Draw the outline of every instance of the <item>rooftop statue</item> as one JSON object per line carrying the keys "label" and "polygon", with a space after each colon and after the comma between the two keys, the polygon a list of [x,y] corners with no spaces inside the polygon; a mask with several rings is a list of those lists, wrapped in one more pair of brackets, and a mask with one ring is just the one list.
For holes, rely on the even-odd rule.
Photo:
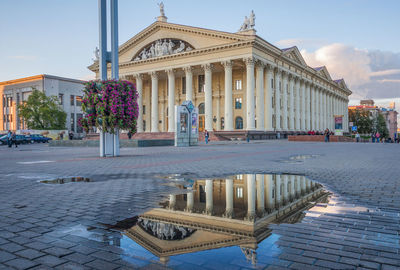
{"label": "rooftop statue", "polygon": [[160,9],[160,16],[164,17],[165,15],[164,6],[163,2],[159,2],[161,3],[158,3],[158,5]]}
{"label": "rooftop statue", "polygon": [[254,29],[255,23],[255,18],[256,18],[253,10],[252,10],[250,15],[248,18],[246,15],[243,23],[239,30],[239,31],[243,31],[250,30]]}

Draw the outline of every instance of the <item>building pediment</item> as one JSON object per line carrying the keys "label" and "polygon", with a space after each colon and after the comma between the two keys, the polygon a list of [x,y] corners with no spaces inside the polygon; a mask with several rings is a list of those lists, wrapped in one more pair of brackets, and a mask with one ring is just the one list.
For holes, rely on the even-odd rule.
{"label": "building pediment", "polygon": [[169,55],[182,53],[195,50],[199,50],[211,47],[222,46],[231,43],[235,43],[251,39],[251,37],[242,35],[194,27],[168,23],[164,22],[156,22],[151,25],[120,46],[119,50],[120,60],[121,63],[125,62],[146,60],[150,58],[155,58]]}
{"label": "building pediment", "polygon": [[313,68],[317,73],[318,74],[322,77],[330,81],[332,81],[332,79],[326,67],[324,66],[319,67]]}
{"label": "building pediment", "polygon": [[284,55],[293,61],[296,62],[301,65],[306,66],[308,66],[307,65],[300,52],[296,46],[293,46],[293,47],[282,49],[283,55]]}

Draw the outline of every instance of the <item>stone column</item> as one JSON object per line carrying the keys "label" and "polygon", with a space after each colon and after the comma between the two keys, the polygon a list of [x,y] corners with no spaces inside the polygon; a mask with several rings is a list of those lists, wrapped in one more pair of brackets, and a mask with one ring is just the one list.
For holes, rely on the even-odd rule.
{"label": "stone column", "polygon": [[321,119],[320,110],[321,106],[320,105],[320,88],[318,87],[315,88],[316,96],[315,102],[316,108],[316,130],[318,130],[319,131],[321,127],[320,126],[320,117]]}
{"label": "stone column", "polygon": [[264,175],[258,174],[257,176],[256,174],[257,190],[257,210],[258,216],[264,216],[265,212],[265,195],[264,190],[265,192],[264,185]]}
{"label": "stone column", "polygon": [[321,86],[320,90],[319,99],[319,105],[320,121],[320,130],[322,131],[324,129],[323,124],[324,116],[323,99],[323,94],[324,90]]}
{"label": "stone column", "polygon": [[247,125],[246,129],[249,130],[255,130],[255,109],[254,96],[255,92],[254,63],[254,58],[248,58],[246,59],[245,60],[246,68],[247,84],[246,88],[247,118]]}
{"label": "stone column", "polygon": [[233,218],[234,216],[234,212],[233,197],[234,189],[233,180],[231,179],[227,179],[225,180],[226,188],[226,208],[224,216],[227,218]]}
{"label": "stone column", "polygon": [[255,207],[256,201],[256,187],[255,174],[249,174],[247,177],[247,192],[248,206],[246,220],[253,221],[255,221],[256,217]]}
{"label": "stone column", "polygon": [[175,72],[173,69],[169,69],[168,71],[167,69],[168,81],[168,132],[175,132]]}
{"label": "stone column", "polygon": [[296,198],[300,198],[301,194],[301,176],[295,176],[297,185],[296,186]]}
{"label": "stone column", "polygon": [[159,132],[158,123],[159,125],[158,105],[158,73],[156,72],[151,72],[151,79],[152,83],[151,90],[151,132]]}
{"label": "stone column", "polygon": [[300,129],[301,131],[305,131],[307,130],[306,125],[306,85],[304,80],[302,80],[301,85],[301,118]]}
{"label": "stone column", "polygon": [[185,73],[186,87],[186,100],[189,100],[193,102],[193,73],[192,75],[193,68],[189,66],[184,68]]}
{"label": "stone column", "polygon": [[138,94],[138,107],[139,113],[137,121],[137,132],[139,133],[144,131],[143,128],[143,75],[139,74],[136,74],[135,76],[136,82],[136,86]]}
{"label": "stone column", "polygon": [[224,126],[224,130],[228,131],[232,131],[233,129],[233,107],[232,86],[232,61],[226,61],[221,64],[224,66],[225,72],[225,106],[224,119],[225,123]]}
{"label": "stone column", "polygon": [[188,192],[187,195],[187,205],[185,210],[188,212],[193,212],[194,202],[194,197],[193,190],[190,190],[189,194]]}
{"label": "stone column", "polygon": [[290,184],[291,182],[290,191],[290,200],[291,202],[295,199],[296,195],[295,185],[296,177],[297,176],[291,175],[290,175]]}
{"label": "stone column", "polygon": [[289,99],[289,104],[290,108],[289,109],[289,122],[288,129],[293,131],[294,129],[295,131],[295,127],[294,116],[295,118],[294,111],[294,107],[295,101],[294,103],[295,96],[294,98],[295,90],[294,92],[295,78],[294,79],[293,75],[289,74],[288,78],[289,80],[289,91],[288,95]]}
{"label": "stone column", "polygon": [[281,178],[283,182],[283,193],[282,204],[285,205],[289,202],[289,195],[288,191],[289,181],[289,176],[287,175],[282,175]]}
{"label": "stone column", "polygon": [[307,131],[311,130],[311,103],[312,105],[311,99],[311,95],[310,91],[311,91],[310,87],[310,83],[306,81],[305,83],[306,87],[306,129]]}
{"label": "stone column", "polygon": [[273,79],[273,73],[272,66],[270,65],[266,65],[266,72],[265,77],[266,77],[264,86],[265,90],[265,127],[266,131],[271,131],[273,130],[272,121],[273,110],[272,105],[272,100],[273,88],[271,84],[271,79]]}
{"label": "stone column", "polygon": [[281,113],[281,90],[282,86],[281,81],[281,71],[277,68],[276,67],[275,85],[275,127],[276,131],[280,131],[281,129],[280,121]]}
{"label": "stone column", "polygon": [[282,100],[283,104],[282,113],[283,123],[282,128],[284,131],[288,131],[288,110],[287,106],[288,102],[288,93],[287,95],[288,87],[288,73],[286,72],[282,72],[283,81],[282,86]]}
{"label": "stone column", "polygon": [[281,175],[275,175],[276,179],[275,183],[276,191],[276,195],[275,208],[278,209],[280,208],[282,204],[281,200],[282,196],[281,191]]}
{"label": "stone column", "polygon": [[170,194],[169,203],[169,209],[174,210],[175,210],[176,204],[176,195],[172,194]]}
{"label": "stone column", "polygon": [[264,131],[264,66],[265,66],[263,62],[259,62],[257,63],[256,74],[256,111],[257,124],[256,129],[260,131]]}
{"label": "stone column", "polygon": [[301,130],[300,125],[301,112],[300,101],[300,78],[298,78],[296,79],[295,88],[296,92],[295,107],[295,129],[296,131],[300,131]]}
{"label": "stone column", "polygon": [[276,188],[274,184],[273,177],[273,175],[267,174],[269,175],[265,175],[265,179],[266,183],[265,182],[266,194],[266,207],[268,211],[268,213],[271,213],[275,208],[275,204],[274,202],[275,198],[275,194]]}
{"label": "stone column", "polygon": [[306,189],[307,193],[309,193],[311,189],[311,181],[308,179],[306,179]]}
{"label": "stone column", "polygon": [[205,213],[208,215],[213,215],[213,180],[205,180],[206,184],[205,183],[206,201],[206,208]]}
{"label": "stone column", "polygon": [[205,129],[209,131],[213,131],[213,126],[212,122],[213,120],[213,114],[212,93],[212,65],[210,64],[204,64],[203,67],[205,75],[205,95],[204,93],[205,99]]}

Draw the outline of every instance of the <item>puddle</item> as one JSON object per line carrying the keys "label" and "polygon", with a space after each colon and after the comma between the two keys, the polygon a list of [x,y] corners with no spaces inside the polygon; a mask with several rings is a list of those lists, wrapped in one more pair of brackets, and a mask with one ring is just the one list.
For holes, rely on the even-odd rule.
{"label": "puddle", "polygon": [[66,178],[60,178],[49,180],[44,180],[40,181],[40,183],[51,184],[63,184],[77,182],[91,182],[93,181],[89,178],[81,177],[68,177]]}
{"label": "puddle", "polygon": [[297,155],[289,157],[289,159],[285,160],[278,160],[278,162],[283,163],[287,163],[294,164],[303,163],[306,159],[310,159],[319,157],[321,155],[309,154],[306,154],[302,155]]}
{"label": "puddle", "polygon": [[162,177],[181,189],[181,193],[171,194],[168,199],[161,202],[159,208],[154,208],[136,217],[121,221],[114,225],[101,224],[103,229],[96,229],[81,227],[70,228],[70,233],[119,247],[124,251],[121,258],[136,265],[144,266],[153,263],[163,264],[172,267],[179,265],[186,269],[193,268],[212,268],[210,263],[215,262],[234,265],[241,265],[245,267],[259,267],[265,265],[281,252],[276,242],[280,237],[269,228],[270,223],[293,223],[298,222],[305,216],[305,212],[315,205],[327,203],[328,193],[318,184],[301,175],[241,174],[218,178],[195,179],[180,175],[170,175]]}

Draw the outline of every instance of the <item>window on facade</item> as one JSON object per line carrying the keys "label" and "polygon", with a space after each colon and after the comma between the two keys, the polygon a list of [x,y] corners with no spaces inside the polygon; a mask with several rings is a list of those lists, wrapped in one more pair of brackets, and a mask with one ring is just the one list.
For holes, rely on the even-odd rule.
{"label": "window on facade", "polygon": [[146,122],[147,121],[143,120],[143,130],[146,131]]}
{"label": "window on facade", "polygon": [[241,109],[242,107],[242,98],[235,98],[235,109]]}
{"label": "window on facade", "polygon": [[82,96],[76,96],[76,106],[81,106],[82,104]]}
{"label": "window on facade", "polygon": [[70,128],[72,132],[75,132],[74,125],[75,127],[74,122],[74,113],[71,113],[70,116]]}
{"label": "window on facade", "polygon": [[275,106],[275,99],[273,95],[272,98],[271,103],[273,109]]}
{"label": "window on facade", "polygon": [[279,91],[283,90],[282,89],[282,85],[280,81],[279,83]]}
{"label": "window on facade", "polygon": [[235,80],[235,90],[242,90],[242,80]]}
{"label": "window on facade", "polygon": [[241,129],[239,130],[243,129],[243,121],[242,117],[239,116],[235,118],[235,129]]}
{"label": "window on facade", "polygon": [[7,107],[12,107],[12,97],[8,97],[7,100]]}
{"label": "window on facade", "polygon": [[199,185],[199,195],[200,199],[199,197],[201,203],[205,203],[206,201],[206,196],[205,189],[203,185]]}
{"label": "window on facade", "polygon": [[221,127],[220,125],[221,130],[224,130],[224,117],[221,117]]}
{"label": "window on facade", "polygon": [[146,107],[144,104],[142,107],[142,113],[143,115],[146,114]]}
{"label": "window on facade", "polygon": [[12,123],[13,121],[13,117],[11,113],[9,116],[9,122]]}
{"label": "window on facade", "polygon": [[238,174],[240,175],[236,175],[236,179],[239,180],[243,180],[243,174]]}
{"label": "window on facade", "polygon": [[63,94],[59,94],[59,104],[62,105],[63,105],[63,97],[64,95]]}
{"label": "window on facade", "polygon": [[271,87],[273,90],[274,86],[274,80],[275,79],[271,78]]}
{"label": "window on facade", "polygon": [[71,95],[70,98],[70,105],[73,106],[75,105],[75,101],[74,103],[75,98],[74,95]]}
{"label": "window on facade", "polygon": [[237,187],[236,190],[236,198],[243,198],[243,187]]}
{"label": "window on facade", "polygon": [[181,84],[182,90],[182,94],[186,94],[186,77],[182,77]]}
{"label": "window on facade", "polygon": [[275,188],[272,188],[272,199],[276,198],[275,197]]}
{"label": "window on facade", "polygon": [[205,88],[205,76],[203,75],[199,75],[198,78],[198,92],[200,93],[204,92]]}
{"label": "window on facade", "polygon": [[199,115],[201,114],[205,114],[205,107],[204,103],[200,103],[198,107]]}

